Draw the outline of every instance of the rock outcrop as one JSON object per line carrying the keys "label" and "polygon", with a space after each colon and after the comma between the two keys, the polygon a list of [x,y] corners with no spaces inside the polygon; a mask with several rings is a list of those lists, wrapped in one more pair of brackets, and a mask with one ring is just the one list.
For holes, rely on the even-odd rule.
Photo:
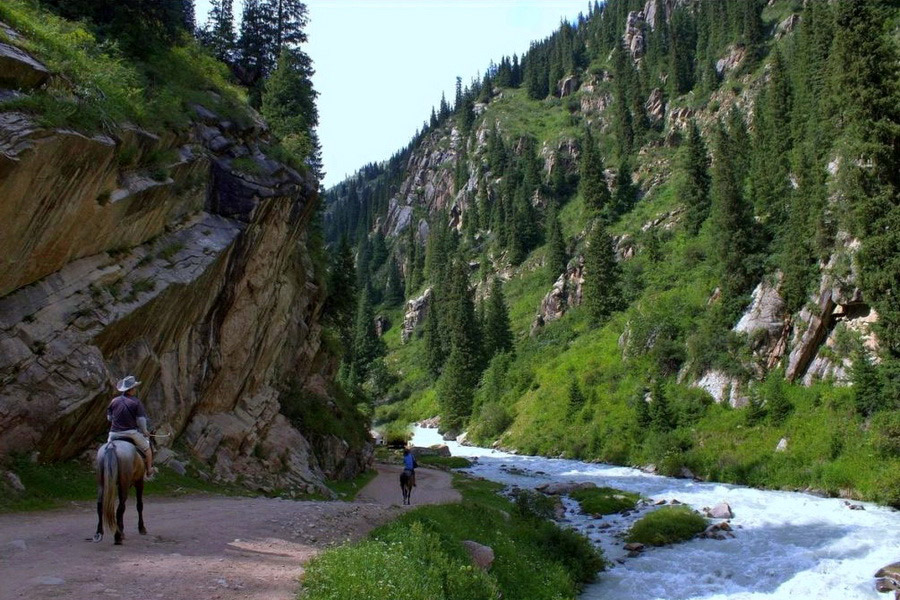
{"label": "rock outcrop", "polygon": [[645,19],[645,15],[643,11],[630,11],[627,16],[625,31],[623,35],[623,43],[626,49],[628,49],[632,58],[636,60],[642,58],[646,51],[645,32],[646,23]]}
{"label": "rock outcrop", "polygon": [[559,319],[570,309],[581,304],[584,279],[584,268],[583,257],[579,257],[571,261],[565,273],[561,274],[551,289],[542,300],[539,311],[530,327],[533,334],[546,324]]}
{"label": "rock outcrop", "polygon": [[416,330],[424,321],[427,316],[430,303],[433,296],[433,292],[432,288],[427,288],[421,296],[412,299],[407,302],[403,328],[401,332],[401,337],[403,342],[407,342]]}
{"label": "rock outcrop", "polygon": [[[264,123],[253,113],[243,126],[197,105],[195,123],[180,130],[152,133],[131,126],[109,127],[105,135],[86,135],[72,130],[41,128],[31,116],[16,112],[0,113],[0,356],[0,454],[37,451],[41,460],[68,459],[95,445],[107,427],[105,412],[116,379],[130,372],[143,382],[139,390],[166,454],[175,439],[218,478],[268,490],[279,489],[326,493],[324,476],[351,477],[371,460],[370,445],[303,435],[281,412],[288,384],[325,394],[337,361],[321,343],[323,290],[306,248],[306,229],[317,201],[317,181],[267,156],[263,150],[270,140]],[[1,85],[19,88],[41,84],[42,66],[23,59],[17,72],[0,65]],[[0,63],[7,65],[11,53],[4,50]]]}

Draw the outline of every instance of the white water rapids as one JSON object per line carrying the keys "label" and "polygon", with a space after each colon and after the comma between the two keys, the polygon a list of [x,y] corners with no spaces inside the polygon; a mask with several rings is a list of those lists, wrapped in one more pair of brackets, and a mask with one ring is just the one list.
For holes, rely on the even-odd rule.
{"label": "white water rapids", "polygon": [[[415,428],[413,442],[416,447],[447,443],[452,455],[478,459],[467,472],[508,485],[531,488],[549,481],[585,481],[638,493],[655,501],[676,499],[698,510],[728,501],[735,515],[731,522],[736,537],[723,540],[696,539],[670,547],[649,548],[637,558],[627,558],[619,535],[652,506],[626,518],[615,514],[599,520],[578,513],[576,504],[566,498],[565,524],[581,531],[603,550],[611,565],[583,593],[580,600],[874,600],[892,597],[875,592],[873,574],[880,568],[900,559],[900,511],[858,501],[864,510],[851,510],[844,500],[818,497],[809,494],[761,490],[733,485],[700,482],[650,475],[635,469],[569,460],[517,455],[443,441],[435,429]],[[596,526],[607,523],[612,526],[602,531]]]}

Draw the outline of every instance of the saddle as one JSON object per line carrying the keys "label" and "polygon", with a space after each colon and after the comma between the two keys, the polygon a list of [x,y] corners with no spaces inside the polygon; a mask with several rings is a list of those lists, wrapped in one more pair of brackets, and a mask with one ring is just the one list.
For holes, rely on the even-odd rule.
{"label": "saddle", "polygon": [[126,442],[132,445],[137,453],[138,453],[145,462],[147,458],[145,452],[140,449],[130,437],[119,437],[114,434],[110,441],[121,441]]}

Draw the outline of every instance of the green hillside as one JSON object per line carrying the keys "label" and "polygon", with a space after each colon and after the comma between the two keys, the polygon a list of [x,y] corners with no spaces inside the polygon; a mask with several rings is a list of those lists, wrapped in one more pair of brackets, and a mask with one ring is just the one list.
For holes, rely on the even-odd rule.
{"label": "green hillside", "polygon": [[[613,0],[561,28],[522,57],[506,58],[458,93],[454,106],[441,106],[408,146],[384,164],[369,165],[327,194],[326,234],[335,245],[342,237],[355,247],[356,273],[346,290],[365,290],[366,309],[344,321],[346,339],[371,340],[364,354],[351,351],[343,381],[375,409],[376,422],[388,427],[441,414],[442,427],[484,445],[497,444],[523,452],[633,465],[654,465],[658,472],[789,489],[806,487],[900,504],[900,378],[900,338],[897,333],[898,219],[897,10],[884,3],[846,1],[830,4],[739,2],[655,3],[655,22],[642,12],[645,3]],[[405,344],[401,338],[405,309],[399,297],[418,298],[427,287],[434,291],[425,317]],[[535,323],[544,298],[563,272],[559,258],[569,262],[561,309]],[[494,277],[501,279],[506,317],[490,309]],[[385,315],[391,325],[379,341],[367,315]],[[509,351],[495,340],[507,320],[515,343]],[[555,212],[560,222],[561,244],[550,231]]]}

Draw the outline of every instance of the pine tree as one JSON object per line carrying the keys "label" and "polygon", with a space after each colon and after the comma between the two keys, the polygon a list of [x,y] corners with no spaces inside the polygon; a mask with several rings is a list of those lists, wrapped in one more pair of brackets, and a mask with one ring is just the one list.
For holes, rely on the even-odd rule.
{"label": "pine tree", "polygon": [[388,269],[387,278],[384,296],[384,302],[390,306],[396,306],[400,304],[404,301],[404,288],[399,267],[395,259],[391,258]]}
{"label": "pine tree", "polygon": [[485,354],[488,359],[499,353],[512,351],[513,345],[513,335],[511,330],[509,316],[500,280],[496,276],[492,283],[490,295],[485,312],[484,338],[485,342]]}
{"label": "pine tree", "polygon": [[574,373],[570,373],[570,382],[568,392],[568,411],[569,415],[573,415],[582,409],[586,402],[586,398],[582,390]]}
{"label": "pine tree", "polygon": [[244,0],[238,48],[238,74],[240,81],[249,87],[251,104],[257,108],[261,105],[262,83],[271,71],[277,56],[273,54],[272,27],[273,18],[269,5],[261,0]]}
{"label": "pine tree", "polygon": [[589,130],[585,130],[585,134],[582,144],[582,152],[580,160],[580,177],[579,186],[586,207],[593,219],[603,215],[611,199],[604,172],[603,160]]}
{"label": "pine tree", "polygon": [[689,125],[685,143],[679,152],[677,164],[676,196],[686,207],[685,223],[687,231],[695,236],[709,215],[710,205],[709,196],[710,180],[708,168],[709,160],[705,145],[695,122],[691,121]]}
{"label": "pine tree", "polygon": [[442,425],[445,430],[458,432],[462,427],[467,417],[471,414],[474,398],[474,385],[468,381],[468,362],[463,351],[455,346],[447,360],[437,386],[437,396],[442,415]]}
{"label": "pine tree", "polygon": [[307,41],[307,37],[304,30],[308,22],[307,6],[299,0],[267,0],[269,7],[269,12],[273,17],[273,45],[272,52],[276,57],[285,49],[295,49],[298,45]]}
{"label": "pine tree", "polygon": [[375,360],[385,355],[386,351],[383,340],[377,334],[375,328],[375,320],[374,309],[368,289],[363,289],[360,299],[354,330],[350,379],[356,385],[362,384],[368,376],[370,367]]}
{"label": "pine tree", "polygon": [[355,283],[355,269],[353,255],[346,236],[342,236],[339,246],[332,256],[332,262],[330,267],[328,285],[328,295],[325,307],[325,313],[335,325],[340,335],[344,348],[351,348],[354,319],[354,314],[357,307],[357,295]]}
{"label": "pine tree", "polygon": [[591,319],[595,324],[599,324],[608,318],[612,313],[620,308],[622,301],[619,266],[616,261],[613,241],[600,222],[594,224],[593,228],[589,234],[585,257],[583,293],[583,302]]}
{"label": "pine tree", "polygon": [[751,186],[757,213],[761,215],[773,235],[785,224],[791,194],[790,173],[791,129],[790,125],[791,111],[791,91],[787,73],[781,54],[777,48],[773,52],[768,83],[755,109],[756,121],[751,167]]}
{"label": "pine tree", "polygon": [[734,151],[724,130],[720,125],[717,130],[711,185],[713,230],[719,264],[720,277],[723,295],[730,306],[734,307],[748,291],[755,273],[751,266],[751,261],[755,248],[755,224],[748,204],[743,197],[736,171]]}
{"label": "pine tree", "polygon": [[650,427],[653,431],[661,433],[669,431],[673,429],[675,425],[674,420],[665,391],[663,382],[660,378],[653,382],[651,397],[651,402],[649,406],[650,420]]}
{"label": "pine tree", "polygon": [[637,192],[632,180],[632,171],[630,162],[627,157],[622,160],[616,176],[616,188],[612,198],[612,202],[608,206],[609,210],[607,212],[605,221],[609,223],[630,210],[633,206],[636,200]]}
{"label": "pine tree", "polygon": [[321,165],[320,150],[315,128],[318,123],[318,113],[315,100],[318,95],[312,84],[313,67],[310,58],[303,52],[297,49],[285,49],[281,52],[276,68],[266,81],[262,101],[261,112],[266,119],[273,133],[281,139],[282,145],[296,156],[311,166],[316,174],[321,176]]}
{"label": "pine tree", "polygon": [[425,358],[427,367],[432,378],[437,379],[442,371],[446,356],[439,329],[439,318],[436,303],[433,298],[426,317],[424,338],[425,348]]}
{"label": "pine tree", "polygon": [[233,0],[212,0],[212,4],[208,19],[202,35],[203,42],[211,51],[216,58],[227,63],[233,61],[236,42],[234,27]]}
{"label": "pine tree", "polygon": [[546,222],[546,231],[545,235],[547,242],[547,250],[546,267],[548,279],[551,283],[556,281],[560,275],[566,271],[568,262],[565,241],[559,221],[557,212],[556,203],[551,201],[548,210],[545,220]]}
{"label": "pine tree", "polygon": [[862,416],[867,417],[884,408],[890,408],[885,395],[877,367],[873,364],[865,349],[859,348],[854,354],[851,376],[853,383],[854,398],[857,412]]}
{"label": "pine tree", "polygon": [[635,420],[639,428],[643,430],[649,429],[651,424],[652,418],[650,412],[650,408],[645,396],[646,391],[644,390],[633,400],[633,404],[635,411]]}

